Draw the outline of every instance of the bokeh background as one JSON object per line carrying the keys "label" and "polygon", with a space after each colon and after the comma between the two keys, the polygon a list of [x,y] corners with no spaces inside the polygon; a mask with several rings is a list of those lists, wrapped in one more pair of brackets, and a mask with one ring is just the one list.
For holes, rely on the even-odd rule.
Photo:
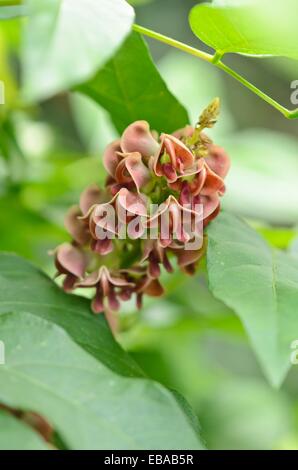
{"label": "bokeh background", "polygon": [[[210,294],[203,267],[193,279],[178,273],[164,278],[168,295],[162,299],[147,301],[142,312],[136,312],[133,304],[126,305],[122,313],[122,332],[118,339],[131,353],[149,376],[182,393],[194,408],[199,418],[203,437],[209,449],[298,449],[298,366],[294,367],[280,390],[273,389],[265,380],[252,351],[242,325],[236,315]],[[0,106],[0,249],[18,253],[33,261],[52,276],[55,270],[47,252],[68,238],[63,226],[63,217],[68,207],[77,202],[81,189],[94,182],[99,183],[104,179],[101,157],[104,146],[117,136],[106,112],[80,94],[61,94],[35,107],[24,107],[18,96],[19,70],[17,51],[20,46],[18,20],[0,21],[0,79],[6,83],[6,104]],[[149,45],[155,61],[170,89],[188,109],[192,122],[196,122],[201,110],[217,95],[222,99],[222,113],[218,124],[208,135],[229,151],[232,162],[232,169],[227,181],[228,190],[223,202],[223,208],[246,218],[273,246],[298,252],[298,212],[298,121],[289,121],[240,84],[211,65],[161,44],[150,40]],[[290,109],[291,82],[298,79],[297,63],[286,59],[255,59],[232,55],[223,60]],[[138,23],[192,45],[207,50],[191,32],[187,20],[189,10],[198,1],[188,0],[134,0]]]}

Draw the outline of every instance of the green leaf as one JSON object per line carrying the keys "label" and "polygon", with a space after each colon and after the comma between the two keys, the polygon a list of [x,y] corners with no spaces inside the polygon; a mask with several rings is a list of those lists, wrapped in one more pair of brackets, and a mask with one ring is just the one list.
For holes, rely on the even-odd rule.
{"label": "green leaf", "polygon": [[48,448],[41,438],[28,426],[23,422],[17,419],[11,415],[3,411],[0,411],[0,450],[48,450]]}
{"label": "green leaf", "polygon": [[207,256],[210,288],[215,296],[235,311],[240,318],[249,336],[256,354],[265,373],[271,383],[276,386],[281,384],[290,367],[291,349],[292,342],[298,339],[298,318],[297,314],[298,294],[298,269],[297,260],[285,253],[271,249],[261,237],[245,223],[239,219],[227,213],[222,213],[208,230],[209,241]]}
{"label": "green leaf", "polygon": [[13,313],[0,316],[0,324],[1,338],[6,348],[6,364],[0,367],[0,400],[11,406],[35,411],[50,420],[52,424],[68,447],[72,449],[198,449],[203,448],[193,427],[172,394],[162,386],[150,380],[126,378],[117,375],[103,366],[71,340],[62,329],[30,314],[22,313]]}
{"label": "green leaf", "polygon": [[66,294],[52,281],[47,276],[25,260],[12,254],[0,253],[0,315],[9,311],[26,311],[55,323],[65,329],[76,342],[103,363],[118,373],[126,375],[142,375],[141,371],[130,357],[118,345],[113,338],[103,316],[94,316],[89,308],[90,301],[81,297]]}
{"label": "green leaf", "polygon": [[132,122],[139,119],[147,120],[152,128],[160,132],[171,132],[188,124],[187,112],[171,93],[170,93],[152,61],[148,48],[141,36],[137,33],[133,32],[110,62],[90,81],[79,87],[79,91],[87,95],[108,110],[117,129],[120,133]]}
{"label": "green leaf", "polygon": [[84,2],[68,0],[26,0],[29,17],[24,32],[22,57],[24,88],[25,99],[32,100],[44,99],[88,79],[105,61],[109,59],[129,32],[134,18],[133,8],[123,0],[85,0]]}
{"label": "green leaf", "polygon": [[253,0],[242,2],[229,0],[210,4],[205,3],[195,6],[191,11],[189,21],[194,34],[220,54],[232,52],[260,56],[268,55],[281,56],[298,59],[298,41],[297,28],[293,18],[297,18],[298,8],[296,0],[277,0],[273,2],[269,0]]}

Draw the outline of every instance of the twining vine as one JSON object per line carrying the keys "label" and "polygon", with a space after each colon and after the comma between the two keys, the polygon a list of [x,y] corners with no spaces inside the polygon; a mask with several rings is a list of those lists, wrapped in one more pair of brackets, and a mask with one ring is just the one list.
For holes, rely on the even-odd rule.
{"label": "twining vine", "polygon": [[[289,120],[298,119],[298,108],[290,110],[279,103],[254,85],[237,72],[222,62],[223,55],[220,51],[216,51],[213,55],[205,52],[169,37],[162,34],[136,24],[134,24],[133,29],[137,32],[181,50],[205,61],[222,70],[231,76],[274,108],[285,116]],[[0,0],[0,6],[18,6],[24,4],[24,0]]]}
{"label": "twining vine", "polygon": [[135,31],[176,48],[201,59],[213,65],[227,73],[258,96],[284,115],[288,119],[298,119],[298,108],[294,110],[290,110],[280,104],[275,100],[263,92],[238,73],[222,62],[223,53],[217,52],[213,55],[200,50],[161,34],[136,24],[132,26]]}

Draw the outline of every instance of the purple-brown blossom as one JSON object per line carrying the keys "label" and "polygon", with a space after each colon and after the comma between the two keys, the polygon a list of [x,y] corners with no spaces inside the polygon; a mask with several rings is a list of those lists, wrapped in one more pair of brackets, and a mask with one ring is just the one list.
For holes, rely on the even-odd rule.
{"label": "purple-brown blossom", "polygon": [[119,139],[108,146],[102,156],[107,175],[104,189],[92,184],[82,194],[78,206],[71,207],[66,216],[65,225],[71,237],[71,242],[62,244],[55,251],[56,274],[64,276],[63,287],[67,292],[79,288],[91,288],[95,291],[92,306],[94,313],[118,311],[122,302],[135,297],[139,309],[144,295],[159,296],[165,292],[159,280],[162,270],[173,272],[173,258],[182,270],[192,275],[205,252],[206,240],[203,229],[220,212],[220,198],[226,191],[224,179],[228,172],[230,164],[229,158],[223,149],[213,144],[203,131],[214,124],[218,111],[218,103],[216,99],[203,113],[196,127],[187,126],[173,133],[160,135],[151,130],[147,121],[137,121],[128,126]]}

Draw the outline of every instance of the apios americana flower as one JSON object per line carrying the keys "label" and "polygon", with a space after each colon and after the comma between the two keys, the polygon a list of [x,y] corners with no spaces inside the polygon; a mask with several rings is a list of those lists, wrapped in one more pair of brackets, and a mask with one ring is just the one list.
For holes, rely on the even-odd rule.
{"label": "apios americana flower", "polygon": [[161,139],[161,146],[157,153],[154,157],[153,166],[154,171],[157,176],[164,176],[167,180],[168,183],[175,183],[178,179],[196,174],[200,172],[204,165],[204,161],[202,159],[196,160],[195,157],[182,141],[171,135],[162,134]]}
{"label": "apios americana flower", "polygon": [[107,298],[108,307],[112,310],[119,310],[119,303],[118,296],[120,297],[126,294],[130,288],[134,288],[134,285],[116,274],[114,275],[107,267],[103,265],[96,271],[87,276],[81,281],[76,284],[77,287],[96,287],[96,293],[92,303],[92,308],[95,313],[100,313],[107,307],[103,304]]}
{"label": "apios americana flower", "polygon": [[202,241],[202,231],[203,213],[200,211],[201,205],[194,206],[192,198],[188,203],[180,204],[174,196],[170,195],[159,207],[157,211],[147,220],[147,225],[150,229],[150,233],[152,238],[152,229],[156,228],[158,232],[157,236],[162,247],[176,247],[176,242],[184,244],[189,242],[194,239],[200,238]]}
{"label": "apios americana flower", "polygon": [[91,236],[88,228],[88,224],[84,221],[84,217],[88,212],[91,207],[99,203],[104,199],[104,195],[102,191],[95,185],[91,185],[84,190],[80,198],[80,202],[78,206],[72,206],[67,213],[65,219],[65,227],[72,237],[75,243],[79,245],[84,245],[91,240]]}
{"label": "apios americana flower", "polygon": [[143,257],[141,262],[148,261],[148,272],[151,278],[154,279],[159,277],[161,273],[160,266],[161,264],[169,273],[173,272],[173,268],[170,262],[168,257],[167,250],[161,245],[160,240],[147,239],[144,243],[143,253]]}
{"label": "apios americana flower", "polygon": [[141,238],[145,230],[142,219],[147,217],[147,198],[145,195],[133,193],[126,188],[121,188],[118,192],[109,202],[95,205],[87,215],[82,218],[89,218],[89,227],[93,237],[99,241],[111,237],[122,238],[127,236],[131,239]]}
{"label": "apios americana flower", "polygon": [[125,187],[131,190],[135,189],[139,192],[150,181],[151,175],[147,164],[150,156],[159,149],[158,143],[154,138],[150,131],[148,123],[144,121],[137,121],[129,126],[124,132],[121,138],[108,146],[105,151],[103,157],[103,163],[109,175],[108,182],[112,194],[117,193],[119,189]]}
{"label": "apios americana flower", "polygon": [[68,243],[64,243],[58,247],[55,251],[55,263],[57,270],[57,275],[61,274],[65,275],[63,285],[64,291],[71,291],[75,286],[76,282],[84,276],[87,266],[87,259],[84,253],[81,249],[77,247],[73,244]]}
{"label": "apios americana flower", "polygon": [[71,243],[65,243],[55,250],[55,261],[58,273],[64,276],[64,289],[68,291],[78,288],[94,288],[95,294],[92,304],[93,313],[117,311],[121,302],[135,296],[139,308],[143,295],[156,296],[162,295],[164,290],[159,280],[162,268],[171,273],[173,269],[171,259],[176,258],[178,266],[188,274],[193,274],[205,252],[206,238],[202,230],[220,211],[220,198],[226,190],[224,180],[231,164],[225,151],[212,143],[203,130],[214,125],[218,112],[218,103],[216,99],[203,113],[196,127],[187,126],[173,133],[159,135],[151,130],[147,121],[137,121],[128,126],[119,139],[108,146],[102,156],[107,175],[105,187],[101,190],[95,185],[88,187],[82,194],[79,205],[71,208],[66,216],[65,225],[72,238]]}

